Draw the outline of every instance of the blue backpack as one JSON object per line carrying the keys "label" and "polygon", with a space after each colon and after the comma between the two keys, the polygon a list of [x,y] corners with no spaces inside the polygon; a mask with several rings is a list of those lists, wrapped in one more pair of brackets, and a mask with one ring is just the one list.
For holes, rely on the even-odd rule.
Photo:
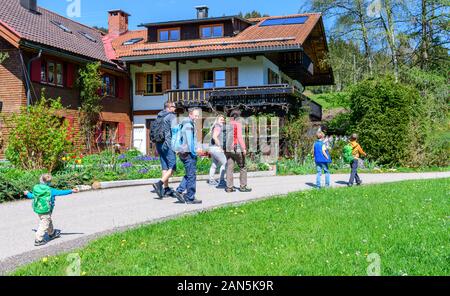
{"label": "blue backpack", "polygon": [[171,144],[172,148],[176,153],[185,152],[189,152],[188,142],[184,139],[182,130],[183,128],[183,123],[181,123],[171,128],[172,135]]}

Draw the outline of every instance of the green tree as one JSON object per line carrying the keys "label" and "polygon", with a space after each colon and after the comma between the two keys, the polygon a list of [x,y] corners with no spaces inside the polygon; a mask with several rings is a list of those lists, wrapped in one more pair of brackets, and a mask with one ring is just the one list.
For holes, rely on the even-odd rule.
{"label": "green tree", "polygon": [[78,84],[80,88],[80,93],[81,107],[79,108],[80,120],[80,129],[87,151],[92,152],[92,145],[100,113],[102,109],[101,102],[102,98],[99,94],[99,90],[102,86],[102,80],[100,72],[99,73],[100,61],[95,63],[88,63],[85,67],[80,69],[79,72]]}
{"label": "green tree", "polygon": [[20,112],[5,116],[4,120],[9,131],[8,143],[5,154],[7,159],[16,166],[26,170],[45,169],[50,172],[57,168],[63,154],[72,152],[73,146],[70,140],[70,135],[68,131],[68,123],[59,115],[66,112],[61,103],[60,99],[46,99],[42,93],[41,99],[34,105],[27,107],[22,107]]}
{"label": "green tree", "polygon": [[0,64],[2,64],[9,56],[10,55],[6,52],[0,52]]}

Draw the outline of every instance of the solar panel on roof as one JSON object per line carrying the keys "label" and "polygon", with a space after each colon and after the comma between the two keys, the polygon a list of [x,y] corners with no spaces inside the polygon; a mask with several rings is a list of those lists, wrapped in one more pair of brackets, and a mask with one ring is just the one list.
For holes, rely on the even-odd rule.
{"label": "solar panel on roof", "polygon": [[271,26],[284,25],[299,24],[303,24],[307,21],[308,17],[309,16],[300,16],[300,17],[280,18],[272,19],[268,19],[264,21],[259,25],[262,26]]}

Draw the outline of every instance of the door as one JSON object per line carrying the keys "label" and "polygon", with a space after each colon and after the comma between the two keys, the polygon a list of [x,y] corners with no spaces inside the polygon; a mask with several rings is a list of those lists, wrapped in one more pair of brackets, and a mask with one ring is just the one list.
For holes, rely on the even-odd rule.
{"label": "door", "polygon": [[157,156],[156,145],[150,139],[150,133],[151,127],[155,119],[147,119],[146,122],[146,144],[147,142],[146,153],[147,155],[156,156]]}
{"label": "door", "polygon": [[138,124],[140,125],[134,125],[133,132],[133,146],[141,152],[141,153],[146,154],[147,151],[146,150],[145,142],[146,138],[146,127],[142,124]]}

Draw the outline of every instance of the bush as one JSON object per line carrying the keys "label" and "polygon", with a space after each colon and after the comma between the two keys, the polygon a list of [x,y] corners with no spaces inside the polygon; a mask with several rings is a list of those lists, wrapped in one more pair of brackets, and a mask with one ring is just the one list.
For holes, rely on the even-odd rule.
{"label": "bush", "polygon": [[30,191],[39,181],[39,176],[46,171],[26,171],[18,169],[10,168],[0,170],[0,202],[11,201],[23,197],[23,191]]}
{"label": "bush", "polygon": [[69,140],[68,129],[68,123],[62,120],[61,114],[65,111],[59,99],[56,100],[46,99],[42,96],[41,100],[35,105],[22,108],[19,113],[13,113],[5,119],[6,124],[10,131],[7,148],[5,154],[7,159],[17,167],[27,170],[45,169],[51,172],[59,165],[61,156],[65,152],[69,152],[72,148],[72,144]]}
{"label": "bush", "polygon": [[353,125],[352,129],[359,134],[361,145],[372,158],[381,164],[390,165],[412,165],[418,157],[414,154],[418,152],[425,142],[426,133],[425,129],[426,123],[426,106],[416,89],[408,85],[395,81],[391,76],[378,79],[368,79],[353,87],[351,93],[351,121]]}

